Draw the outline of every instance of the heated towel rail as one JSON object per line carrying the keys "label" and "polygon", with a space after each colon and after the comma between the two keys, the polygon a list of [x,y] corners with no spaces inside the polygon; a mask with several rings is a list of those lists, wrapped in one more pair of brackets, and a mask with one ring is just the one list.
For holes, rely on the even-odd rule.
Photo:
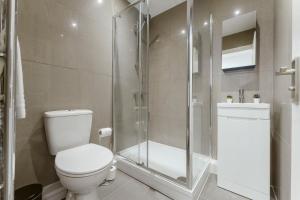
{"label": "heated towel rail", "polygon": [[15,94],[15,65],[16,33],[16,0],[0,0],[0,200],[14,200],[14,181],[15,173],[14,169],[15,163],[15,108],[14,102]]}

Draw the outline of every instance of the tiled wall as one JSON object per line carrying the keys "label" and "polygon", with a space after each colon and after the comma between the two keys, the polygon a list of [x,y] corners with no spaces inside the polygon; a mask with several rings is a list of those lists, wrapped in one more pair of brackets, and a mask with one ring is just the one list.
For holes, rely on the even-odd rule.
{"label": "tiled wall", "polygon": [[[240,88],[245,89],[246,102],[252,102],[253,94],[260,93],[262,102],[269,103],[273,103],[273,21],[273,0],[254,0],[250,1],[246,0],[226,0],[222,1],[216,0],[212,0],[212,13],[214,18],[213,33],[213,111],[213,153],[213,157],[217,158],[217,113],[216,104],[219,102],[224,102],[228,94],[232,95],[235,102],[238,102],[238,91]],[[243,13],[251,12],[251,11],[257,10],[258,47],[259,51],[258,54],[257,67],[253,70],[245,70],[233,72],[228,72],[224,73],[221,68],[222,62],[222,22],[227,19],[234,17],[234,12],[237,8]]]}
{"label": "tiled wall", "polygon": [[[290,92],[288,91],[291,81],[289,76],[274,76],[274,132],[272,144],[272,165],[273,167],[272,172],[273,182],[277,195],[280,200],[291,199],[291,133],[292,129],[291,128],[292,124],[291,113]],[[275,8],[274,55],[274,69],[279,72],[279,68],[283,66],[289,66],[292,59],[292,42],[291,38],[292,32],[292,17],[291,13],[292,7],[292,0],[275,0]]]}
{"label": "tiled wall", "polygon": [[[27,119],[17,121],[16,178],[16,187],[35,182],[39,182],[46,185],[58,180],[53,165],[54,157],[49,155],[42,118],[43,112],[50,110],[82,108],[92,109],[94,113],[92,136],[91,142],[98,142],[97,129],[104,127],[111,126],[111,84],[112,80],[111,65],[112,56],[111,41],[112,30],[111,19],[113,13],[126,5],[122,0],[104,0],[102,4],[98,4],[96,0],[23,0],[19,2],[19,19],[18,34],[20,39],[24,70],[25,93],[27,109]],[[272,102],[273,76],[273,53],[269,50],[273,48],[273,19],[272,0],[239,1],[228,0],[224,1],[213,1],[214,24],[214,105],[223,100],[228,93],[236,96],[238,88],[242,87],[253,92],[259,91],[264,102]],[[181,31],[186,29],[186,7],[185,3],[151,19],[150,37],[159,34],[159,42],[155,42],[150,49],[150,117],[150,129],[149,136],[151,140],[182,148],[185,148],[186,124],[186,98],[187,80],[186,35]],[[260,32],[260,54],[258,66],[254,71],[247,71],[224,74],[221,70],[221,25],[223,20],[229,18],[236,7],[240,8],[243,12],[257,10],[257,15]],[[214,152],[216,152],[216,130],[214,128],[213,137]]]}
{"label": "tiled wall", "polygon": [[23,0],[19,2],[18,23],[18,35],[21,47],[24,75],[27,119],[17,121],[16,156],[16,187],[35,182],[39,182],[46,185],[58,180],[54,168],[54,157],[49,155],[42,116],[45,111],[63,109],[90,109],[94,111],[91,141],[98,143],[97,130],[103,127],[111,126],[111,93],[112,74],[111,70],[112,50],[111,39],[112,27],[111,22],[112,12],[112,1],[104,0],[101,5],[95,0]]}
{"label": "tiled wall", "polygon": [[149,84],[149,95],[150,99],[149,106],[150,113],[149,130],[149,139],[157,142],[181,148],[185,148],[186,140],[186,123],[187,89],[187,54],[186,31],[186,11],[187,13],[186,3],[183,3],[151,19],[150,24],[150,40],[159,35],[158,39],[150,48]]}

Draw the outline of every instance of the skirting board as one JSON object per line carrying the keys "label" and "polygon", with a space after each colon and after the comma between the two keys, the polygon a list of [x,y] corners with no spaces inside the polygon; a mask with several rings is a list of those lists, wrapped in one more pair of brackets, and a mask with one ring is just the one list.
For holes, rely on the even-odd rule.
{"label": "skirting board", "polygon": [[209,170],[211,174],[213,174],[217,175],[218,171],[217,160],[211,159],[210,166]]}
{"label": "skirting board", "polygon": [[63,187],[59,181],[54,183],[53,183],[44,187],[43,188],[43,192],[42,199],[45,200],[60,200],[65,198],[66,196],[67,190]]}

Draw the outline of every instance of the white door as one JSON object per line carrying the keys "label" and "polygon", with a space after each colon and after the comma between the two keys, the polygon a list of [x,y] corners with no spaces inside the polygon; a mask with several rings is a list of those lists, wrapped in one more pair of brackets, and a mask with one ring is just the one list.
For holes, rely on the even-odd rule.
{"label": "white door", "polygon": [[[297,103],[292,103],[292,116],[291,147],[291,200],[299,200],[300,198],[300,102]],[[298,0],[293,0],[292,7],[293,11],[292,12],[292,55],[293,59],[296,59],[300,57],[300,1]],[[300,72],[297,73],[300,74]],[[297,83],[300,84],[300,82]]]}
{"label": "white door", "polygon": [[[300,105],[290,100],[291,92],[287,91],[291,84],[291,76],[275,76],[274,111],[274,125],[275,129],[274,134],[273,153],[275,153],[273,164],[274,178],[273,182],[278,195],[279,200],[300,200],[300,119]],[[280,67],[291,66],[291,61],[300,56],[300,0],[275,0],[275,21],[274,60],[275,70],[279,71]]]}

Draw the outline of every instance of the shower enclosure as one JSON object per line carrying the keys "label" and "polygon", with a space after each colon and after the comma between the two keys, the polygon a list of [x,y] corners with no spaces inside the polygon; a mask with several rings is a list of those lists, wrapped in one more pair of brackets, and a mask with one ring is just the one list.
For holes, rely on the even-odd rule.
{"label": "shower enclosure", "polygon": [[174,1],[169,4],[156,0],[140,0],[130,3],[113,17],[113,112],[114,150],[119,159],[118,166],[121,170],[133,176],[174,199],[196,199],[208,175],[208,167],[210,163],[211,99],[211,16],[209,12],[209,0],[200,0]]}

